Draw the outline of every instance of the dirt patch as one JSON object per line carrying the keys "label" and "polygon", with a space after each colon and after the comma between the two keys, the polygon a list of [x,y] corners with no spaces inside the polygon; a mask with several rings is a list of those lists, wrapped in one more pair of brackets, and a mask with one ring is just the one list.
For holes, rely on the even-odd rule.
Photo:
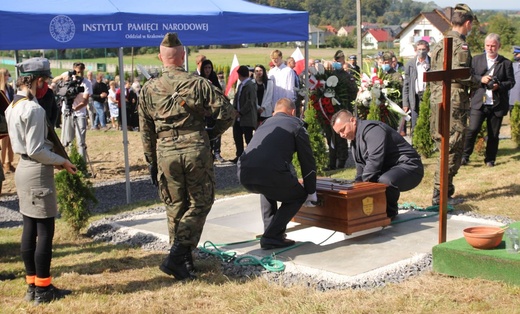
{"label": "dirt patch", "polygon": [[[125,158],[123,132],[115,130],[104,131],[94,130],[88,130],[86,139],[87,145],[87,151],[90,162],[86,164],[90,172],[90,164],[94,175],[90,180],[93,184],[105,181],[125,178]],[[148,169],[144,157],[140,132],[134,131],[127,132],[129,174],[131,178],[146,176],[148,175]],[[223,135],[222,142],[221,155],[227,160],[233,159],[235,155],[235,148],[231,128]],[[16,190],[14,182],[14,173],[5,173],[6,180],[3,182],[2,195],[11,195],[16,194]],[[18,165],[19,156],[15,154],[14,167]]]}

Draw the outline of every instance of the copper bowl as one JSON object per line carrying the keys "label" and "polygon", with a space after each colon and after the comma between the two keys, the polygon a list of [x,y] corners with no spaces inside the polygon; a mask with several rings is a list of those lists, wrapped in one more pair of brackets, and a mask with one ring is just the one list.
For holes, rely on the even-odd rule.
{"label": "copper bowl", "polygon": [[463,230],[464,237],[469,244],[475,248],[480,249],[491,249],[497,247],[501,243],[504,233],[504,229],[499,227],[487,226],[478,226],[474,227],[470,227]]}

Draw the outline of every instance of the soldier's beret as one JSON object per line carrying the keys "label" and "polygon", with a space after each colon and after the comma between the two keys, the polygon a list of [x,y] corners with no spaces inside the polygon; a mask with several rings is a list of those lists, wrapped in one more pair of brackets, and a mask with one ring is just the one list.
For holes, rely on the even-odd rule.
{"label": "soldier's beret", "polygon": [[49,59],[43,58],[38,57],[36,58],[31,58],[20,63],[16,64],[16,66],[20,72],[20,76],[26,76],[33,75],[39,77],[51,77],[50,64]]}
{"label": "soldier's beret", "polygon": [[476,17],[469,6],[468,5],[463,3],[458,3],[454,8],[454,12],[459,12],[465,14],[469,14],[476,18]]}
{"label": "soldier's beret", "polygon": [[174,47],[182,46],[182,43],[178,37],[177,33],[167,33],[164,37],[161,43],[161,46],[173,48],[171,47]]}
{"label": "soldier's beret", "polygon": [[513,53],[516,54],[520,53],[520,46],[513,46]]}
{"label": "soldier's beret", "polygon": [[351,55],[350,54],[349,59],[353,60],[357,60],[357,56],[355,55]]}
{"label": "soldier's beret", "polygon": [[336,61],[340,59],[341,58],[345,57],[345,56],[342,50],[339,50],[335,53],[334,58],[335,62]]}

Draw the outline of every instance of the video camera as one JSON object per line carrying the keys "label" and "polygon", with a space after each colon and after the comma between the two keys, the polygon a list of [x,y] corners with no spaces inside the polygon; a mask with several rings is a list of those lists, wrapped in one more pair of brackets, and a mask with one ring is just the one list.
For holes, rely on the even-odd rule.
{"label": "video camera", "polygon": [[84,92],[84,87],[80,85],[83,83],[83,77],[76,75],[76,71],[68,71],[68,80],[61,80],[58,84],[58,88],[57,95],[66,100],[67,109],[72,109],[73,102],[77,95]]}

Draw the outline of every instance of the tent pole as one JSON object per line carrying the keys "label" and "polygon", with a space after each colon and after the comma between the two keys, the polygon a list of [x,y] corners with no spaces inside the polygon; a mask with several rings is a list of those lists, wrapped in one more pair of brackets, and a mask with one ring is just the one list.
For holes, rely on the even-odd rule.
{"label": "tent pole", "polygon": [[307,108],[309,95],[308,89],[309,85],[309,71],[308,67],[309,53],[309,42],[307,39],[305,42],[305,53],[304,57],[305,61],[305,66],[304,70],[305,76],[305,84],[306,90],[305,94],[304,113]]}
{"label": "tent pole", "polygon": [[125,165],[126,191],[127,204],[130,204],[131,200],[131,192],[129,170],[129,166],[128,143],[128,134],[126,108],[126,93],[124,72],[123,55],[123,47],[120,46],[118,56],[119,65],[120,87],[121,93],[120,93],[122,124],[123,138],[123,142]]}

